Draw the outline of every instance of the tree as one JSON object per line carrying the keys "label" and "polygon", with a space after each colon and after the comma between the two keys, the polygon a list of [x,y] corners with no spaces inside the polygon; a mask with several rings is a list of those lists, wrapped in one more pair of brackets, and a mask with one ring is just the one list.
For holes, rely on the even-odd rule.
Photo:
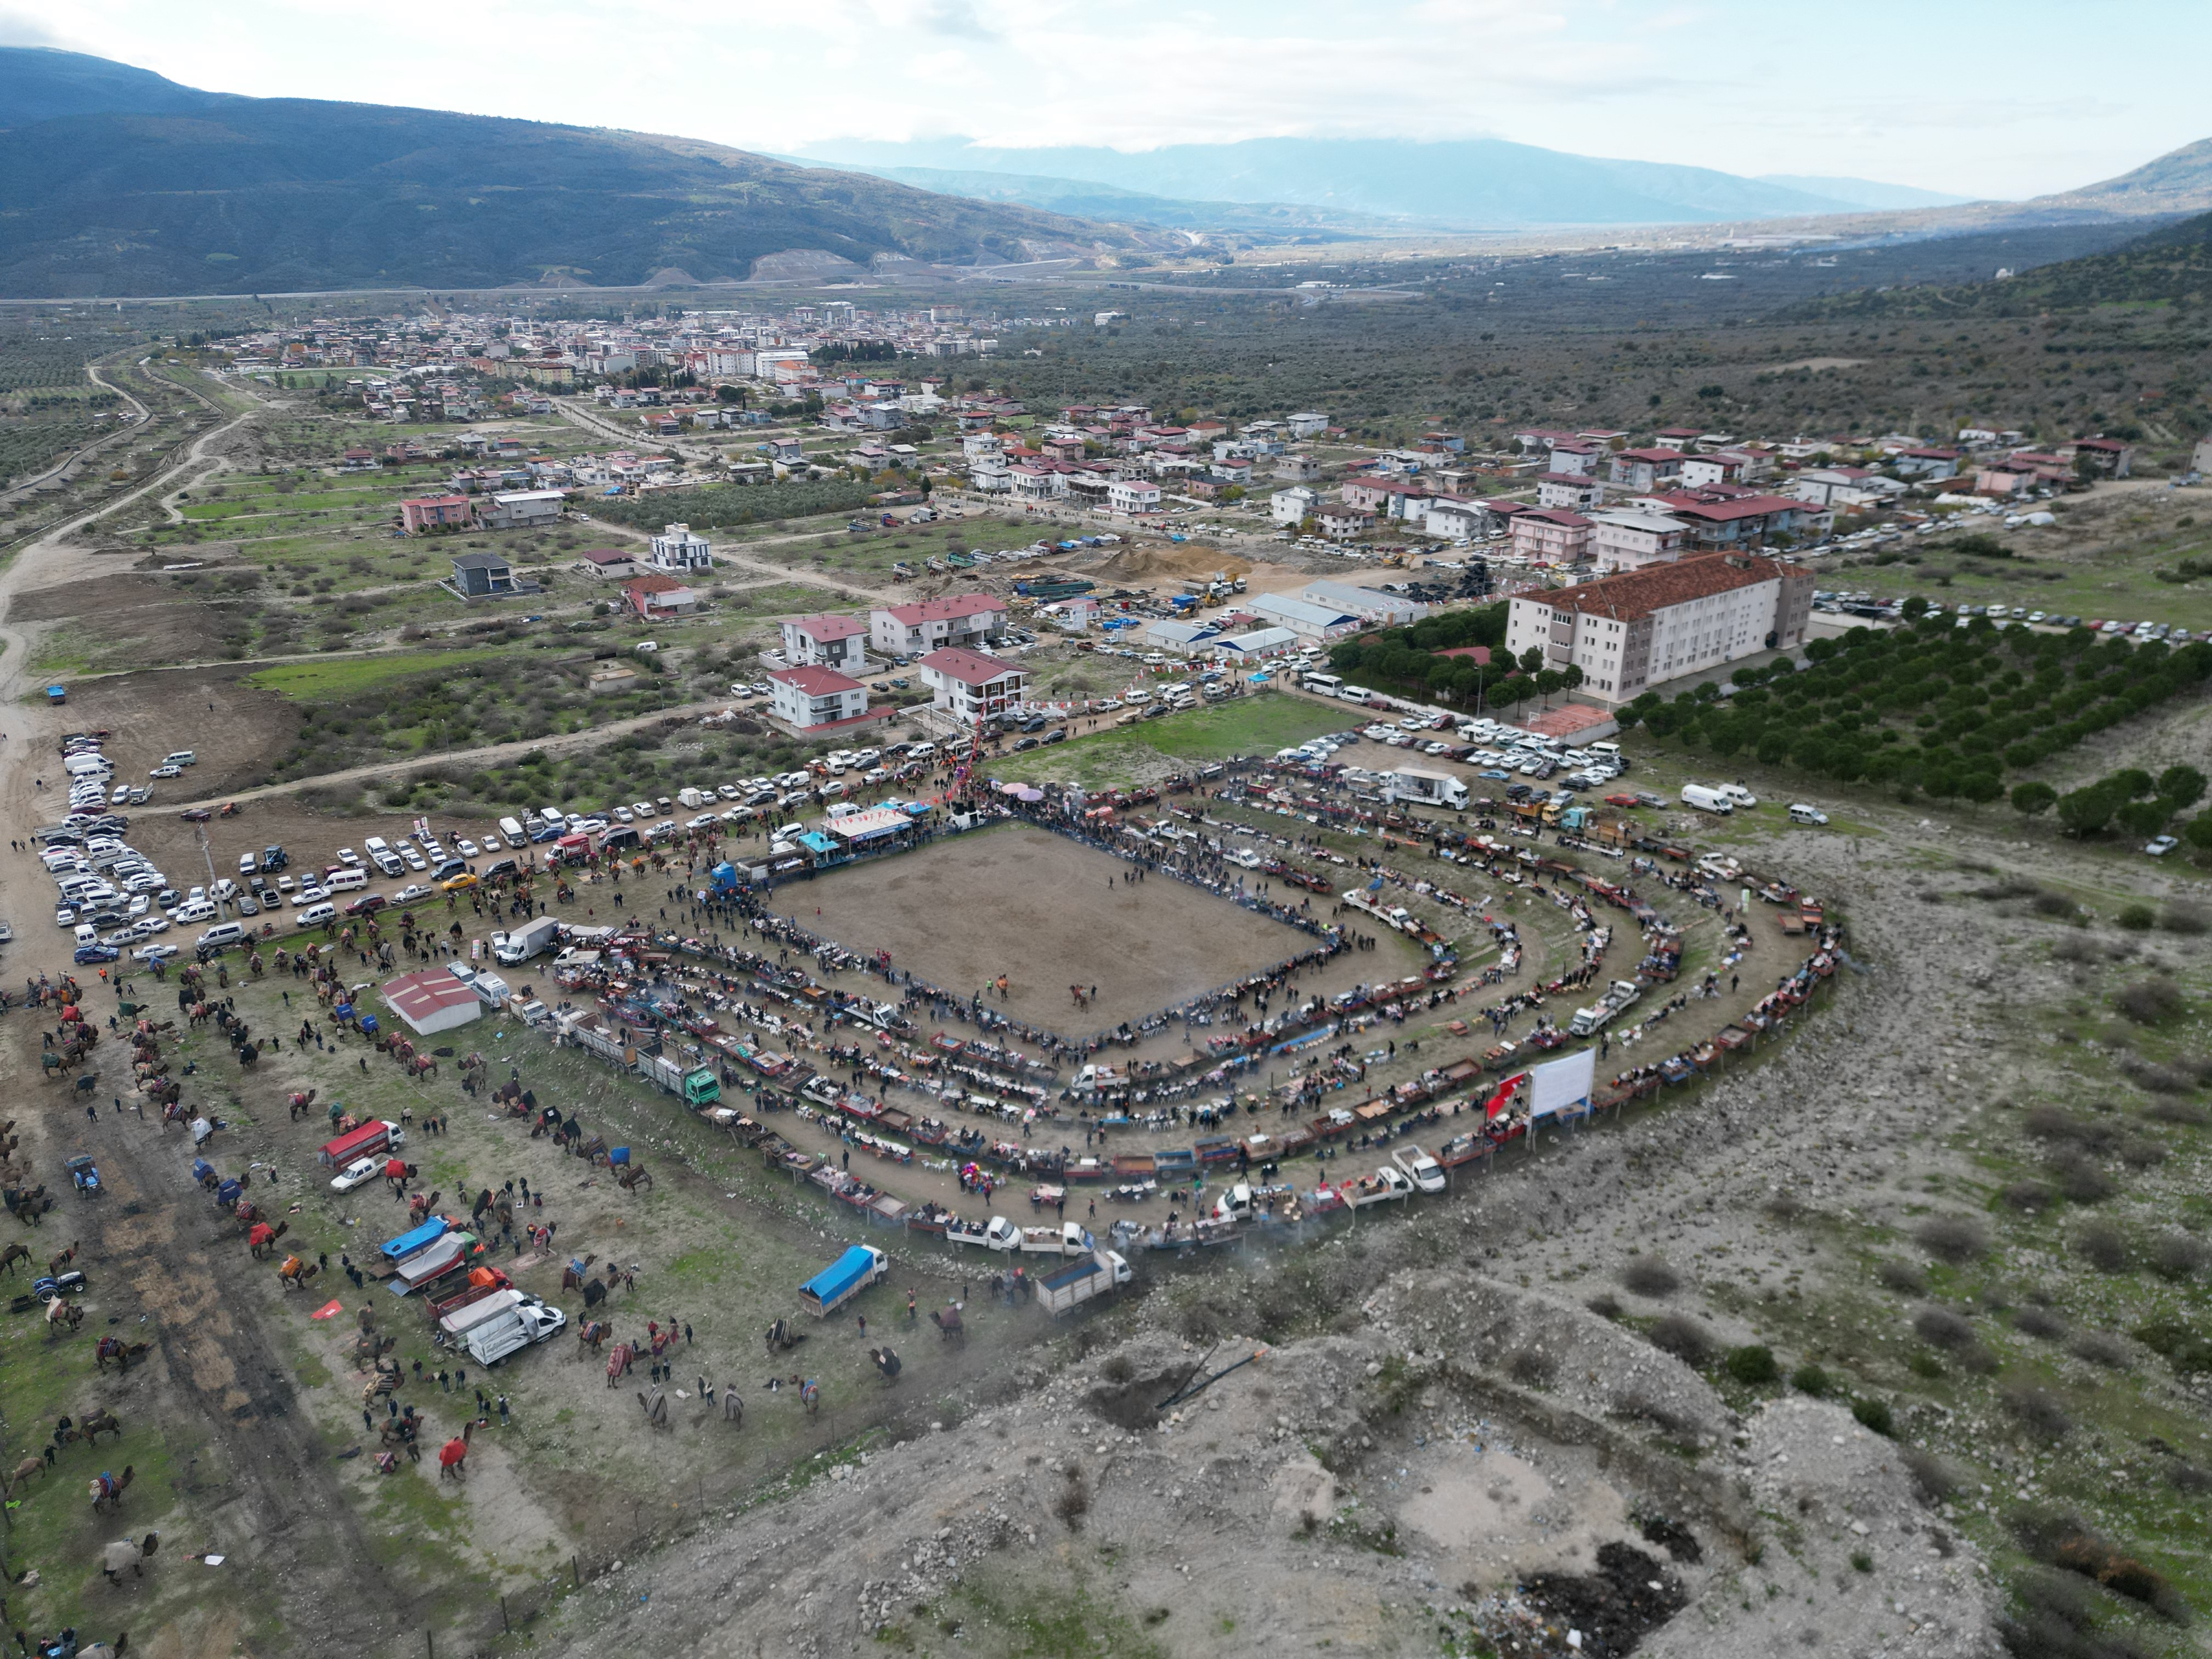
{"label": "tree", "polygon": [[1960,792],[1966,799],[1976,805],[1986,805],[1999,799],[2004,793],[2000,777],[1994,772],[1978,771],[1967,774],[1962,781]]}
{"label": "tree", "polygon": [[2012,806],[2024,816],[2033,817],[2047,811],[2058,800],[2057,792],[2049,784],[2039,781],[2028,781],[2017,786],[2011,793],[2010,800]]}
{"label": "tree", "polygon": [[2191,846],[2203,849],[2212,849],[2212,811],[2198,815],[2191,820],[2184,829],[2183,835]]}
{"label": "tree", "polygon": [[1534,677],[1534,690],[1547,705],[1549,697],[1565,689],[1565,682],[1564,674],[1558,670],[1545,667]]}
{"label": "tree", "polygon": [[2060,797],[2056,803],[2058,817],[2068,834],[2081,839],[2100,833],[2106,829],[2120,801],[2107,786],[2102,783],[2075,790]]}
{"label": "tree", "polygon": [[1546,664],[1546,653],[1542,647],[1533,646],[1522,653],[1518,660],[1518,665],[1524,673],[1533,675],[1542,670]]}
{"label": "tree", "polygon": [[1579,688],[1584,682],[1586,677],[1579,665],[1571,663],[1561,672],[1564,687],[1570,690]]}
{"label": "tree", "polygon": [[1924,597],[1917,594],[1907,597],[1901,607],[1902,614],[1910,620],[1917,621],[1927,612],[1929,603]]}
{"label": "tree", "polygon": [[2158,776],[2155,786],[2158,797],[2170,803],[2174,811],[2184,811],[2197,804],[2204,796],[2208,781],[2201,770],[2185,764],[2178,764],[2166,769]]}

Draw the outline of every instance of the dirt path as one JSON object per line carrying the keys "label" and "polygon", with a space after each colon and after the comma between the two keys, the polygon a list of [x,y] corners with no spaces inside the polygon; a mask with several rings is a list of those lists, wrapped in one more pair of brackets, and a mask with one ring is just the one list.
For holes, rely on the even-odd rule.
{"label": "dirt path", "polygon": [[[713,555],[718,564],[798,585],[819,587],[872,604],[888,599],[890,589],[846,581],[807,569],[783,566],[734,553],[726,546],[718,546]],[[584,515],[585,521],[607,535],[641,543],[651,540],[650,532]],[[817,532],[782,538],[769,538],[750,544],[757,546],[805,540]]]}

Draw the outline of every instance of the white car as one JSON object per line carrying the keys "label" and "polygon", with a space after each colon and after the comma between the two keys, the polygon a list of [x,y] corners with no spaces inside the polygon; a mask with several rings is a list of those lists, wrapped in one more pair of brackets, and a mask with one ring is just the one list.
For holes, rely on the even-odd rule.
{"label": "white car", "polygon": [[216,920],[217,913],[215,906],[203,899],[188,902],[171,914],[171,920],[179,926],[190,926]]}
{"label": "white car", "polygon": [[647,817],[651,817],[655,809],[652,802],[646,801],[638,801],[631,805],[630,811],[637,816]]}
{"label": "white car", "polygon": [[488,852],[502,850],[504,843],[499,836],[487,832],[482,838],[481,845],[483,850]]}
{"label": "white car", "polygon": [[463,837],[457,840],[456,845],[460,855],[465,858],[472,858],[479,855],[479,847],[472,839]]}
{"label": "white car", "polygon": [[341,1193],[349,1192],[375,1178],[383,1170],[385,1160],[380,1157],[369,1156],[355,1160],[332,1178],[329,1184],[333,1190]]}
{"label": "white car", "polygon": [[131,952],[131,959],[148,965],[173,957],[179,954],[179,947],[173,945],[155,943],[138,946]]}
{"label": "white car", "polygon": [[425,885],[411,884],[393,893],[390,902],[395,905],[402,905],[417,901],[430,896],[432,890]]}
{"label": "white car", "polygon": [[168,780],[179,777],[183,775],[181,768],[174,765],[163,765],[150,769],[149,777],[155,780]]}
{"label": "white car", "polygon": [[336,855],[339,863],[349,868],[359,868],[362,860],[352,848],[340,848]]}
{"label": "white car", "polygon": [[634,823],[636,815],[630,808],[624,806],[617,806],[611,815],[617,822],[626,824]]}
{"label": "white car", "polygon": [[289,902],[292,908],[301,908],[327,901],[330,896],[320,885],[311,883],[300,888],[289,896]]}

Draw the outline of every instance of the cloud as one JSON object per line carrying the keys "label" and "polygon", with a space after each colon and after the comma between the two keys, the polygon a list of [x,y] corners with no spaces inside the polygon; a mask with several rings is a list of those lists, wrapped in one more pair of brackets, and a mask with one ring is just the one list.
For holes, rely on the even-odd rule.
{"label": "cloud", "polygon": [[934,0],[921,9],[917,20],[923,31],[938,35],[981,41],[997,40],[1000,37],[999,32],[985,24],[972,0]]}
{"label": "cloud", "polygon": [[52,28],[44,20],[26,13],[7,9],[0,9],[0,46],[21,47],[42,47],[80,49],[80,43],[70,40]]}

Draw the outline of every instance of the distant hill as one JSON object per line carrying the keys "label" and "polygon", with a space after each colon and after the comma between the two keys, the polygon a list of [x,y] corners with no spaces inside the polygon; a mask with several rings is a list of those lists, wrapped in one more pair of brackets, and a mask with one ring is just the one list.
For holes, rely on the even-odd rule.
{"label": "distant hill", "polygon": [[975,203],[851,173],[802,167],[720,146],[676,138],[385,106],[199,94],[143,72],[70,54],[0,49],[0,108],[23,117],[0,135],[0,295],[14,296],[273,292],[388,286],[473,288],[527,283],[629,286],[674,270],[701,283],[744,280],[767,257],[816,251],[864,267],[880,255],[951,264],[996,263],[1140,244],[1133,233],[1009,204]]}
{"label": "distant hill", "polygon": [[1009,174],[1102,185],[1176,202],[1285,204],[1373,216],[1419,226],[1486,228],[1560,224],[1690,222],[1844,211],[1853,204],[1806,191],[1698,167],[1590,158],[1495,139],[1423,143],[1383,139],[1269,138],[1126,152],[1101,148],[995,149],[957,138],[902,143],[842,141],[808,147],[813,158],[878,169],[934,168],[945,173]]}
{"label": "distant hill", "polygon": [[2197,307],[2212,305],[2212,213],[2204,213],[2151,231],[2107,252],[2045,264],[2006,279],[1955,285],[1928,285],[1862,290],[1815,301],[1796,309],[1799,315],[1963,315],[2029,316],[2053,311],[2079,311],[2102,305],[2164,304]]}
{"label": "distant hill", "polygon": [[2196,212],[2212,210],[2212,138],[2183,146],[2124,174],[2075,191],[2035,198],[2032,205],[2055,209],[2075,208],[2134,216]]}
{"label": "distant hill", "polygon": [[1765,174],[1758,176],[1760,181],[1832,199],[1854,208],[1882,210],[1962,205],[1972,198],[1917,188],[1846,177]]}

